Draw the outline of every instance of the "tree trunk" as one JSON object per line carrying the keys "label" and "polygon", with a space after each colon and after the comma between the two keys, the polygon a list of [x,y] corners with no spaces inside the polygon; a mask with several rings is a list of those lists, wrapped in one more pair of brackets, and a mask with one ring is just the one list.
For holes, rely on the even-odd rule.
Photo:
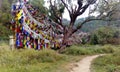
{"label": "tree trunk", "polygon": [[60,52],[61,52],[65,49],[68,44],[69,38],[72,34],[74,24],[77,17],[76,15],[71,15],[71,20],[69,25],[71,26],[67,27],[64,27],[64,35],[62,45],[59,51]]}
{"label": "tree trunk", "polygon": [[62,43],[61,47],[59,51],[60,52],[61,52],[65,49],[68,44],[69,38],[71,34],[72,31],[70,30],[65,30],[65,31]]}
{"label": "tree trunk", "polygon": [[61,53],[66,47],[68,43],[67,44],[68,37],[66,33],[63,38],[62,44],[59,51]]}

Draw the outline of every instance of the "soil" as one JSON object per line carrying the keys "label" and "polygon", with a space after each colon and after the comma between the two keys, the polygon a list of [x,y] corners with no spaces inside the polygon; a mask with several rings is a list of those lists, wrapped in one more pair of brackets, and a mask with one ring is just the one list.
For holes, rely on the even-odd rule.
{"label": "soil", "polygon": [[92,61],[96,58],[100,56],[103,56],[103,54],[98,55],[88,56],[84,58],[78,62],[74,64],[70,71],[71,72],[92,72],[90,70]]}

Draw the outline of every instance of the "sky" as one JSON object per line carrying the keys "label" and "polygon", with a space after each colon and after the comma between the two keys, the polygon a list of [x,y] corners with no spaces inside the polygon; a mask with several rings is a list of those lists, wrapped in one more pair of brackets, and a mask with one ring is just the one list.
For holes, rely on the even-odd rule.
{"label": "sky", "polygon": [[[89,11],[89,7],[82,15],[77,18],[77,19],[82,18],[88,17]],[[70,20],[68,11],[65,9],[65,13],[63,14],[63,18]]]}
{"label": "sky", "polygon": [[[89,11],[89,7],[82,15],[77,18],[77,19],[82,18],[88,17]],[[63,18],[70,20],[69,14],[66,8],[63,15]],[[46,4],[44,5],[48,7],[50,5],[48,3],[44,3]],[[77,0],[74,0],[73,4],[76,4],[77,2]],[[48,0],[44,0],[46,1]]]}
{"label": "sky", "polygon": [[[85,18],[89,16],[89,11],[90,11],[90,9],[94,9],[96,7],[94,6],[96,4],[90,5],[83,14],[79,16],[78,17],[77,19],[79,19],[79,18]],[[63,14],[63,18],[66,18],[66,19],[70,20],[70,18],[69,18],[69,13],[68,12],[67,9],[65,9],[65,13]],[[91,14],[92,16],[98,16],[99,14],[98,12],[95,12]],[[98,4],[99,0],[97,1]],[[74,2],[73,3],[75,4]],[[77,0],[76,0],[77,1]],[[77,3],[77,2],[76,2]]]}

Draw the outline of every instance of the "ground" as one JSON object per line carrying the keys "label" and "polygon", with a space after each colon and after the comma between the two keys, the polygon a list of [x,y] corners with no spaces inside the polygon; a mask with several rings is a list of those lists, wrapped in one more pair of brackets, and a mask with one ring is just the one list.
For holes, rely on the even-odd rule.
{"label": "ground", "polygon": [[90,71],[92,61],[96,58],[103,55],[104,54],[102,54],[98,55],[88,56],[84,58],[75,64],[76,65],[73,65],[77,67],[73,67],[70,71],[71,72],[91,72],[91,69]]}

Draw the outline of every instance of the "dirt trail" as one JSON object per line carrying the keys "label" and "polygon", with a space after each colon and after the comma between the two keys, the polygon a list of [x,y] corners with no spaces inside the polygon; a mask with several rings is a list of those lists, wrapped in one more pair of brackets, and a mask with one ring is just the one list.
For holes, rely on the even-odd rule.
{"label": "dirt trail", "polygon": [[88,56],[84,58],[75,64],[76,67],[73,67],[70,72],[90,72],[91,62],[96,58],[103,55],[104,54],[102,54],[98,55]]}

